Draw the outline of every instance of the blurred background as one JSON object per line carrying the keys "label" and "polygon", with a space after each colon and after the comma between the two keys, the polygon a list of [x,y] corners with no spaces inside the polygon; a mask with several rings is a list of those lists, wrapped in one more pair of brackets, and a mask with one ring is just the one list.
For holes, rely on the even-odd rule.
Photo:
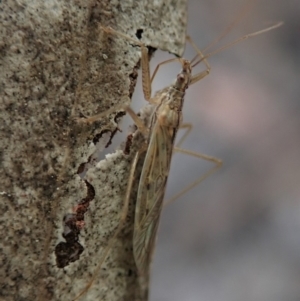
{"label": "blurred background", "polygon": [[[300,98],[300,0],[264,0],[254,2],[253,8],[215,49],[248,33],[268,27],[273,22],[284,21],[284,26],[236,45],[210,58],[211,74],[188,89],[183,113],[185,121],[193,124],[193,130],[181,147],[217,157],[224,161],[223,168],[163,210],[152,269],[152,278],[150,296],[150,301],[195,301],[300,301]],[[205,49],[238,15],[246,1],[230,0],[189,0],[188,33],[200,49]],[[213,164],[180,154],[174,154],[166,197],[170,198],[187,185],[205,173]],[[171,83],[180,69],[177,63],[162,67],[155,80],[153,92]],[[140,80],[133,97],[133,107],[136,111],[145,105]],[[173,56],[157,50],[151,64],[152,70],[160,62]],[[183,57],[190,59],[196,54],[189,46]],[[198,66],[195,71],[200,71],[203,66]]]}
{"label": "blurred background", "polygon": [[[240,43],[208,59],[212,68],[210,76],[189,88],[184,106],[184,122],[193,123],[193,130],[182,146],[187,149],[217,157],[225,162],[222,169],[164,209],[162,216],[152,270],[150,301],[198,300],[213,301],[300,301],[300,101],[300,0],[263,0],[256,3],[253,9],[216,48],[243,35],[269,26],[270,22],[285,21],[283,27]],[[202,50],[219,36],[223,29],[236,18],[245,1],[231,0],[190,0],[188,7],[189,12],[188,33]],[[166,199],[177,193],[182,188],[204,174],[213,164],[177,153],[173,158]],[[154,91],[171,83],[180,69],[177,63],[162,68],[155,80]],[[134,95],[134,108],[138,109],[144,105],[140,81]],[[151,65],[153,70],[157,63],[173,56],[157,51]],[[194,51],[188,48],[184,57],[190,59],[195,55]]]}

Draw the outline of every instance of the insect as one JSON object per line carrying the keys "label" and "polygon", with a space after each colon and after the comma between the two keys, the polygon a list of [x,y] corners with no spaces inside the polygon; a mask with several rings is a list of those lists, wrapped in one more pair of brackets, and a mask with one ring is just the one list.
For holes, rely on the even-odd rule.
{"label": "insect", "polygon": [[[183,192],[198,184],[221,167],[222,161],[213,157],[188,151],[174,146],[177,132],[180,127],[188,130],[183,137],[192,129],[190,125],[182,124],[182,109],[184,101],[185,92],[188,87],[202,79],[210,73],[210,67],[207,58],[224,49],[243,40],[273,29],[278,27],[283,23],[278,23],[265,29],[250,34],[238,39],[214,52],[204,55],[188,36],[187,39],[198,54],[190,61],[183,58],[176,58],[165,61],[159,64],[151,77],[146,46],[142,43],[110,28],[102,28],[106,33],[122,37],[140,46],[142,55],[141,59],[144,97],[153,107],[153,111],[149,125],[145,125],[141,119],[137,116],[131,108],[125,108],[145,138],[144,145],[135,153],[130,171],[128,184],[118,227],[105,249],[92,278],[87,285],[75,299],[76,300],[90,288],[117,236],[121,230],[127,214],[131,191],[134,180],[134,174],[140,155],[146,152],[139,183],[136,201],[133,240],[133,253],[139,276],[143,281],[147,281],[149,273],[149,267],[155,244],[155,240],[167,182],[173,150],[213,162],[215,166],[190,186],[183,190]],[[159,91],[151,98],[151,84],[160,66],[177,60],[181,65],[182,69],[178,74],[173,84]],[[192,69],[202,61],[207,69],[192,76]],[[88,118],[88,121],[97,120],[102,114]],[[179,145],[183,142],[182,138]]]}

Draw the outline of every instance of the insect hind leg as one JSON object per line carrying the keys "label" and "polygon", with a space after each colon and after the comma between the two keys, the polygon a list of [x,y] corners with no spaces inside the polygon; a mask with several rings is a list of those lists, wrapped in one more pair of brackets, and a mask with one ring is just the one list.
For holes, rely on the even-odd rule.
{"label": "insect hind leg", "polygon": [[206,155],[207,154],[197,153],[189,150],[178,148],[179,147],[174,147],[174,151],[201,159],[214,163],[215,166],[210,169],[206,173],[190,184],[188,185],[184,188],[178,193],[170,199],[165,202],[164,206],[166,206],[173,202],[177,199],[183,195],[188,191],[198,185],[203,181],[214,173],[221,168],[223,163],[222,160],[215,157]]}
{"label": "insect hind leg", "polygon": [[176,144],[176,147],[179,148],[190,133],[193,127],[194,126],[190,123],[183,123],[185,124],[181,124],[180,129],[181,131],[182,129],[186,131],[180,139]]}
{"label": "insect hind leg", "polygon": [[119,223],[113,235],[109,240],[107,246],[105,247],[101,257],[96,268],[93,273],[93,276],[83,290],[75,297],[73,301],[79,300],[79,298],[85,294],[89,290],[93,284],[99,273],[103,264],[106,259],[108,254],[117,238],[123,228],[128,212],[131,191],[134,180],[134,175],[137,164],[140,156],[145,150],[145,145],[138,151],[137,151],[133,159],[129,174],[129,178],[122,209],[120,216]]}

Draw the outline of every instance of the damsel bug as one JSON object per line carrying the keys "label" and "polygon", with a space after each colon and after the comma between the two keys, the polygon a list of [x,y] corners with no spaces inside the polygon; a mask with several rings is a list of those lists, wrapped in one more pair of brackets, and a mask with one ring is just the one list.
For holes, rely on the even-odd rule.
{"label": "damsel bug", "polygon": [[[140,46],[142,55],[141,62],[142,66],[143,88],[145,99],[153,105],[153,112],[148,126],[129,108],[125,108],[135,122],[139,130],[145,138],[144,145],[136,153],[132,162],[127,188],[118,228],[106,247],[89,283],[80,293],[75,300],[84,294],[91,286],[116,238],[120,232],[127,214],[131,190],[134,180],[134,174],[140,155],[146,152],[142,170],[139,182],[135,212],[133,243],[133,253],[138,272],[143,282],[148,280],[149,267],[154,248],[156,234],[169,172],[173,148],[177,151],[216,163],[214,167],[186,189],[184,191],[196,185],[217,170],[222,164],[219,159],[209,156],[192,152],[174,147],[175,140],[178,129],[182,127],[187,129],[187,133],[183,137],[184,139],[191,128],[190,124],[182,124],[182,108],[186,89],[209,74],[210,68],[206,58],[232,45],[249,38],[276,28],[282,25],[281,22],[264,29],[247,35],[211,53],[204,55],[195,45],[189,37],[186,37],[198,54],[191,61],[181,58],[176,58],[165,61],[158,65],[151,78],[146,45],[110,28],[101,27],[104,32],[122,37]],[[173,84],[157,92],[154,97],[151,97],[151,84],[160,66],[178,60],[183,68]],[[206,69],[192,76],[192,69],[201,62],[205,63]],[[92,122],[102,117],[103,113],[86,119],[87,122]],[[183,142],[182,138],[179,145]]]}

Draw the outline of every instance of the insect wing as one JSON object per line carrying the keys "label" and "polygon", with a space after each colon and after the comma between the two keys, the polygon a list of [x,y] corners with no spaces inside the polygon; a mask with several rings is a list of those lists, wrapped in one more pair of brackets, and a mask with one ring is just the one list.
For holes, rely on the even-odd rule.
{"label": "insect wing", "polygon": [[139,228],[135,229],[134,234],[134,254],[136,263],[140,274],[144,276],[147,272],[153,251],[159,222],[159,218],[162,206],[163,199],[164,193],[164,189],[157,194],[157,199],[152,209],[147,216]]}
{"label": "insect wing", "polygon": [[133,245],[134,255],[138,270],[141,274],[145,274],[149,266],[155,243],[156,234],[158,227],[159,220],[169,171],[173,145],[172,141],[166,128],[162,127],[157,123],[156,123],[152,130],[147,152],[145,159],[139,184],[135,216],[134,236]]}

